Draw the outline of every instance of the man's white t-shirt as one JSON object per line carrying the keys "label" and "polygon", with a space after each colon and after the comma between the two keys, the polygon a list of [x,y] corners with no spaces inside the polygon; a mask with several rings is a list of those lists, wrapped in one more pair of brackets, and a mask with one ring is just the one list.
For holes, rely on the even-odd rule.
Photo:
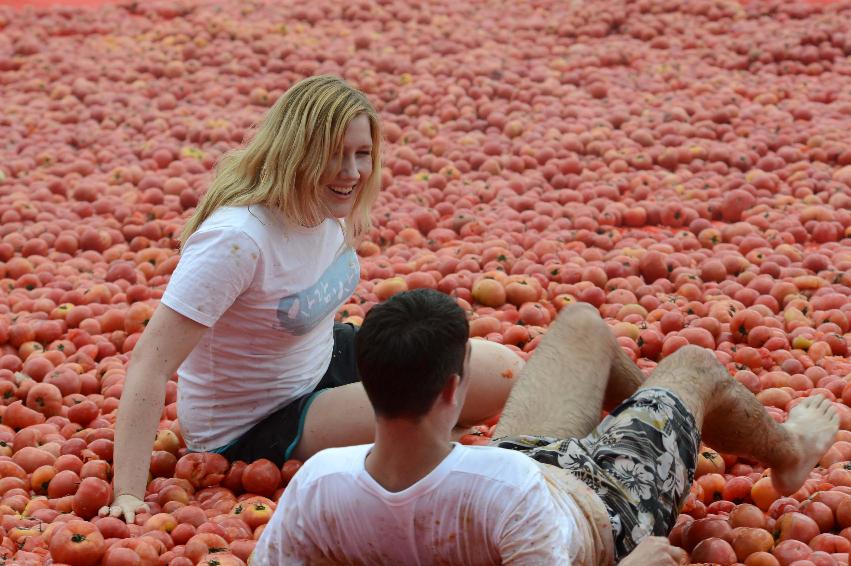
{"label": "man's white t-shirt", "polygon": [[388,492],[365,470],[365,460],[372,444],[323,450],[307,461],[285,490],[252,555],[251,566],[339,564],[364,565],[446,565],[469,566],[501,564],[522,565],[567,565],[586,553],[576,525],[582,512],[565,497],[562,505],[556,505],[539,466],[524,454],[494,447],[453,445],[452,451],[430,474],[401,492]]}
{"label": "man's white t-shirt", "polygon": [[272,412],[315,388],[330,363],[333,344],[333,326],[336,310],[350,297],[360,279],[359,263],[353,250],[345,244],[340,223],[330,219],[313,228],[287,225],[281,216],[262,206],[254,205],[218,208],[187,241],[161,302],[185,316],[210,328],[178,370],[178,418],[189,449],[199,451],[217,450],[236,439]]}

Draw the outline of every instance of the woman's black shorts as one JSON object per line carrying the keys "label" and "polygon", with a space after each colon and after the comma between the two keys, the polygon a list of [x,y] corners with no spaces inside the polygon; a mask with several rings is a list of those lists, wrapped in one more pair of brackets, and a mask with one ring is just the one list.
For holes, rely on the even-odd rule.
{"label": "woman's black shorts", "polygon": [[250,462],[263,458],[270,460],[280,466],[290,457],[301,437],[306,413],[312,401],[320,391],[360,381],[355,356],[354,339],[358,328],[350,324],[335,323],[333,331],[334,341],[332,357],[329,367],[313,391],[305,394],[270,415],[255,425],[241,437],[219,452],[231,461],[241,460]]}

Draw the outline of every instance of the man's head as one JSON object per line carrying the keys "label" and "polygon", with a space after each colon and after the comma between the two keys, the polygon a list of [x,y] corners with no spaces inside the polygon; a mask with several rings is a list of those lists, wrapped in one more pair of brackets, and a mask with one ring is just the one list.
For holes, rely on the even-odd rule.
{"label": "man's head", "polygon": [[433,290],[418,289],[397,294],[384,303],[376,305],[369,311],[356,338],[357,361],[363,384],[377,417],[418,419],[428,413],[452,380],[462,381],[468,350],[469,326],[464,312],[451,297]]}

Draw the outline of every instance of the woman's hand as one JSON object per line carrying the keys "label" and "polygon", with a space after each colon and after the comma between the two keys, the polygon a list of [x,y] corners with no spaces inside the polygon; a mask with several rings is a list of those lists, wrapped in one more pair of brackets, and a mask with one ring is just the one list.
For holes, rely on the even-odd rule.
{"label": "woman's hand", "polygon": [[115,425],[114,466],[114,491],[119,495],[108,513],[117,517],[122,515],[131,523],[138,508],[145,503],[133,494],[144,497],[153,446],[164,405],[166,384],[199,341],[208,328],[161,304],[157,308],[134,349],[132,359],[127,370]]}
{"label": "woman's hand", "polygon": [[102,507],[99,511],[98,515],[102,517],[109,516],[123,518],[129,524],[134,523],[136,513],[146,513],[150,511],[149,507],[142,499],[130,494],[122,494],[115,497],[111,505]]}
{"label": "woman's hand", "polygon": [[631,553],[618,563],[622,566],[679,566],[688,563],[688,556],[684,549],[671,545],[666,537],[651,536],[642,540]]}

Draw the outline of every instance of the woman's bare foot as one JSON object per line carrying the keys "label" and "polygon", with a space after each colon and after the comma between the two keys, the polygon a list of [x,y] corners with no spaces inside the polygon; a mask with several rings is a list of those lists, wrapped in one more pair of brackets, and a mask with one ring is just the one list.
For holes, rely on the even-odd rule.
{"label": "woman's bare foot", "polygon": [[792,494],[801,487],[818,461],[832,444],[838,429],[839,417],[831,402],[820,394],[805,399],[791,410],[787,419],[783,425],[791,436],[790,441],[796,444],[794,452],[797,456],[772,468],[771,476],[773,485],[777,491],[784,495]]}

